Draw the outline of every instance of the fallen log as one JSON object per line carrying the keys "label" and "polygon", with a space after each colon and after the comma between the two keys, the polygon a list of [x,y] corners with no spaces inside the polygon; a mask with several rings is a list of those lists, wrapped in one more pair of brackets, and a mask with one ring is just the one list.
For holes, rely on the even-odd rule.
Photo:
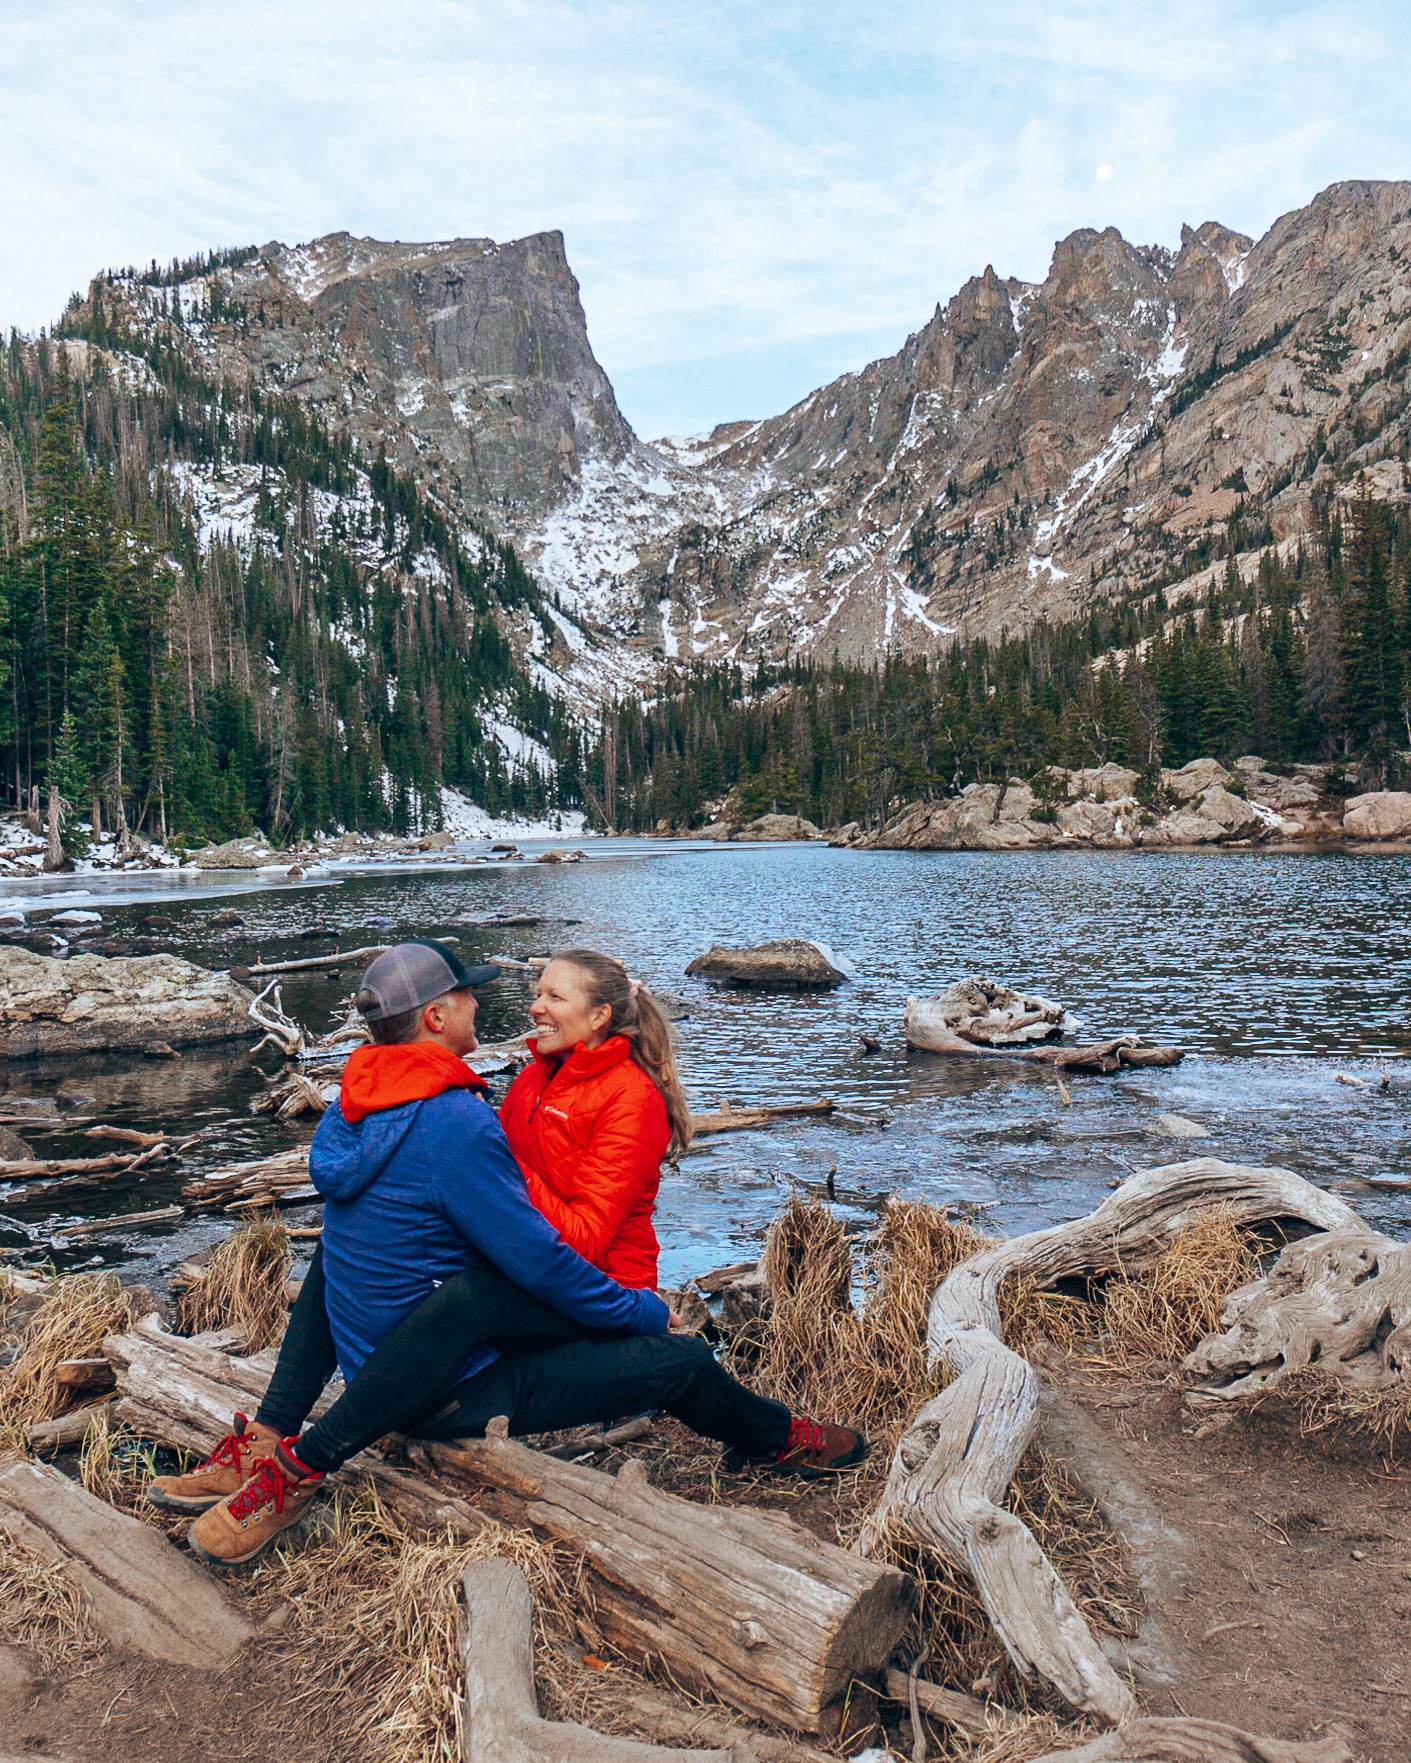
{"label": "fallen log", "polygon": [[110,1139],[136,1146],[140,1149],[148,1149],[168,1141],[169,1135],[161,1132],[153,1133],[107,1124],[100,1124],[88,1128],[83,1135],[88,1138]]}
{"label": "fallen log", "polygon": [[78,1391],[107,1391],[115,1387],[115,1376],[110,1362],[102,1355],[61,1361],[55,1368],[54,1377],[59,1386]]}
{"label": "fallen log", "polygon": [[1136,1173],[1091,1215],[986,1248],[950,1272],[932,1301],[928,1327],[929,1357],[949,1373],[948,1387],[921,1407],[895,1453],[883,1495],[857,1546],[863,1553],[875,1548],[889,1519],[898,1517],[920,1540],[971,1574],[997,1633],[1022,1677],[1038,1676],[1052,1685],[1071,1706],[1115,1726],[1136,1713],[1130,1692],[1105,1657],[1043,1551],[1021,1520],[997,1505],[1034,1436],[1038,1421],[1038,1380],[1033,1365],[1003,1344],[999,1296],[1006,1279],[1019,1273],[1042,1290],[1065,1278],[1143,1268],[1196,1216],[1222,1203],[1243,1223],[1293,1218],[1323,1229],[1356,1228],[1357,1216],[1344,1202],[1282,1169],[1259,1169],[1201,1159]]}
{"label": "fallen log", "polygon": [[692,1115],[693,1137],[701,1137],[728,1131],[741,1130],[768,1125],[777,1120],[801,1117],[825,1117],[834,1113],[836,1104],[830,1099],[781,1105],[738,1107],[722,1098],[714,1112]]}
{"label": "fallen log", "polygon": [[1046,1753],[1033,1763],[1354,1763],[1354,1755],[1342,1740],[1333,1736],[1306,1742],[1283,1741],[1250,1734],[1219,1722],[1188,1718],[1148,1718],[1129,1721],[1114,1732],[1076,1747]]}
{"label": "fallen log", "polygon": [[272,975],[338,967],[359,962],[366,963],[386,952],[389,945],[374,945],[325,955],[265,962],[258,959],[246,969],[240,970],[252,979],[262,979]]}
{"label": "fallen log", "polygon": [[226,1604],[214,1581],[152,1528],[114,1509],[51,1466],[20,1460],[0,1471],[0,1525],[18,1542],[58,1566],[84,1599],[100,1632],[116,1646],[170,1663],[211,1670],[224,1669],[254,1631]]}
{"label": "fallen log", "polygon": [[[204,1457],[229,1430],[236,1411],[253,1412],[268,1385],[277,1356],[274,1348],[246,1357],[235,1351],[242,1338],[229,1330],[185,1338],[168,1332],[154,1313],[139,1320],[127,1334],[105,1338],[101,1348],[114,1368],[117,1392],[110,1411],[114,1419],[128,1425],[140,1435]],[[366,1451],[348,1462],[348,1471],[371,1479],[379,1495],[405,1518],[434,1531],[448,1528],[473,1540],[483,1534],[485,1520],[469,1506],[422,1476],[398,1469]],[[321,1416],[342,1390],[336,1379],[315,1404],[310,1418]]]}
{"label": "fallen log", "polygon": [[85,1407],[75,1409],[54,1419],[32,1423],[26,1432],[29,1449],[37,1456],[79,1446],[84,1442],[90,1429],[109,1407],[109,1400],[103,1399]]}
{"label": "fallen log", "polygon": [[472,1563],[462,1576],[462,1650],[466,1667],[462,1709],[461,1756],[464,1763],[749,1763],[756,1755],[743,1741],[727,1750],[684,1750],[645,1744],[601,1734],[578,1724],[546,1721],[539,1715],[534,1687],[530,1596],[523,1572],[510,1561],[492,1558]]}
{"label": "fallen log", "polygon": [[92,1158],[46,1159],[22,1159],[0,1162],[0,1180],[29,1179],[40,1177],[67,1177],[122,1171],[147,1166],[175,1154],[175,1146],[164,1137],[142,1151],[131,1153],[115,1152]]}
{"label": "fallen log", "polygon": [[724,1506],[702,1507],[650,1486],[643,1465],[630,1459],[616,1476],[548,1457],[510,1439],[499,1420],[486,1438],[415,1446],[414,1453],[437,1467],[507,1494],[535,1529],[583,1553],[594,1575],[595,1619],[609,1641],[631,1657],[654,1656],[681,1682],[717,1697],[750,1716],[813,1733],[832,1729],[853,1681],[877,1676],[902,1634],[915,1598],[914,1584],[896,1569],[863,1562],[778,1514]]}
{"label": "fallen log", "polygon": [[173,1222],[185,1216],[185,1209],[177,1204],[145,1211],[124,1213],[62,1226],[53,1239],[60,1246],[76,1241],[136,1226]]}

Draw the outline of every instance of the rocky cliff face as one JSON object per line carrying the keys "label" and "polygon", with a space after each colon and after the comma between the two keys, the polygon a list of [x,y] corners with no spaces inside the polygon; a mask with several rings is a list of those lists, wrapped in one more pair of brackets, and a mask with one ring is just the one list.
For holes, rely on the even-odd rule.
{"label": "rocky cliff face", "polygon": [[[1235,520],[1247,544],[1296,541],[1309,524],[1311,495],[1368,466],[1379,494],[1407,493],[1400,455],[1411,426],[1411,182],[1337,184],[1254,242],[1213,222],[1185,231],[1176,253],[1084,229],[1059,242],[1044,282],[1027,285],[985,269],[891,357],[834,381],[777,418],[723,427],[698,442],[644,444],[633,435],[594,356],[558,233],[512,243],[384,244],[337,235],[297,249],[268,245],[247,263],[179,286],[188,346],[228,374],[288,390],[419,476],[454,511],[486,516],[519,545],[564,609],[607,636],[618,667],[661,653],[682,658],[813,652],[867,658],[886,645],[916,649],[1077,613],[1094,600],[1198,575]],[[158,324],[174,291],[125,283],[119,291],[137,322]]]}
{"label": "rocky cliff face", "polygon": [[[1411,183],[1340,184],[1277,223],[1258,244],[1213,222],[1184,232],[1179,252],[1130,245],[1114,230],[1077,232],[1059,243],[1042,285],[1003,280],[987,267],[894,356],[817,391],[778,419],[720,430],[694,448],[662,448],[668,468],[648,487],[619,471],[609,496],[590,475],[572,500],[524,538],[548,580],[619,629],[655,602],[665,649],[694,654],[818,651],[864,657],[887,645],[917,648],[1079,613],[1089,602],[1199,569],[1198,546],[1241,516],[1247,533],[1293,542],[1308,526],[1311,492],[1367,463],[1381,494],[1406,493],[1397,455],[1407,435],[1411,337]],[[635,557],[631,567],[605,572],[609,532]]]}
{"label": "rocky cliff face", "polygon": [[373,458],[381,446],[401,470],[412,470],[451,503],[510,526],[546,512],[571,492],[586,456],[613,465],[635,441],[589,345],[578,287],[566,261],[562,235],[553,231],[506,244],[475,238],[432,244],[385,243],[338,233],[297,248],[267,244],[246,263],[194,277],[173,290],[128,280],[119,287],[128,317],[145,326],[162,325],[174,294],[183,314],[183,339],[207,368],[299,397],[335,431],[351,430]]}

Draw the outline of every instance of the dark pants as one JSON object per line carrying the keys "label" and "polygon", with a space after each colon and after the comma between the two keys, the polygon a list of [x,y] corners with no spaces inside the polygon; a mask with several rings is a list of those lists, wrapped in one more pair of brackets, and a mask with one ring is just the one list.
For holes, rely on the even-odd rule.
{"label": "dark pants", "polygon": [[456,1409],[430,1421],[421,1429],[424,1436],[442,1439],[482,1435],[493,1418],[507,1416],[511,1434],[532,1434],[661,1408],[698,1433],[718,1440],[748,1456],[773,1455],[786,1445],[791,1415],[785,1406],[749,1391],[720,1367],[708,1343],[697,1336],[660,1334],[599,1342],[579,1342],[539,1351],[507,1353],[456,1390]]}
{"label": "dark pants", "polygon": [[[496,1415],[508,1415],[512,1433],[532,1433],[663,1407],[699,1431],[753,1455],[771,1454],[781,1447],[788,1432],[788,1410],[751,1393],[720,1369],[706,1345],[693,1337],[639,1336],[624,1339],[591,1331],[548,1306],[491,1268],[457,1275],[437,1288],[381,1342],[338,1401],[299,1439],[298,1454],[312,1469],[331,1470],[389,1431],[445,1438],[479,1433]],[[272,1379],[256,1416],[285,1436],[296,1435],[337,1366],[327,1315],[320,1244],[295,1302]],[[456,1376],[469,1353],[479,1344],[496,1344],[503,1356],[483,1373],[455,1387]],[[453,1396],[457,1407],[448,1417],[443,1411]]]}

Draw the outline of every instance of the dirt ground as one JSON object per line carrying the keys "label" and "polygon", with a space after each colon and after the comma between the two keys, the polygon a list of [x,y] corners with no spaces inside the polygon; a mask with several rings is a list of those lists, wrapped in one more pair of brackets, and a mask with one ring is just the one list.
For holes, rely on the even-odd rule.
{"label": "dirt ground", "polygon": [[[1123,1541],[1146,1607],[1135,1638],[1108,1640],[1115,1659],[1129,1659],[1144,1712],[1207,1717],[1278,1738],[1305,1739],[1335,1732],[1364,1763],[1405,1763],[1411,1752],[1411,1462],[1388,1462],[1364,1443],[1300,1437],[1296,1419],[1271,1405],[1252,1415],[1191,1416],[1175,1384],[1155,1377],[1121,1378],[1067,1360],[1045,1368],[1044,1442],[1098,1504]],[[102,1649],[48,1664],[24,1647],[0,1646],[0,1763],[19,1756],[84,1763],[205,1763],[297,1757],[301,1763],[361,1763],[321,1712],[300,1711],[299,1695],[321,1671],[319,1655],[299,1643],[297,1617],[257,1575],[230,1575],[230,1594],[260,1627],[238,1666],[216,1676],[152,1664]],[[680,1491],[778,1505],[824,1534],[836,1534],[842,1493],[720,1475],[717,1452],[665,1421],[654,1436],[628,1448]],[[899,1755],[910,1754],[910,1736],[891,1709],[888,1736]]]}

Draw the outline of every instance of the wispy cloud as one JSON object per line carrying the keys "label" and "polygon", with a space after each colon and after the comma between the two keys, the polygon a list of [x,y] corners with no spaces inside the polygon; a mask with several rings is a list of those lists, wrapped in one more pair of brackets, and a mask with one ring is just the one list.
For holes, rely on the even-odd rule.
{"label": "wispy cloud", "polygon": [[1044,274],[1054,239],[1077,226],[1115,224],[1134,240],[1174,243],[1181,222],[1216,218],[1254,233],[1337,178],[1411,176],[1411,56],[1403,0],[1206,1],[1161,8],[1116,0],[997,0],[985,9],[944,0],[752,4],[744,0],[397,0],[131,0],[119,7],[86,0],[0,1],[0,322],[33,328],[52,319],[96,268],[228,243],[303,239],[338,228],[385,237],[510,236],[560,226],[582,285],[593,340],[635,425],[647,435],[778,409],[823,379],[891,348],[985,263],[1032,280]]}

